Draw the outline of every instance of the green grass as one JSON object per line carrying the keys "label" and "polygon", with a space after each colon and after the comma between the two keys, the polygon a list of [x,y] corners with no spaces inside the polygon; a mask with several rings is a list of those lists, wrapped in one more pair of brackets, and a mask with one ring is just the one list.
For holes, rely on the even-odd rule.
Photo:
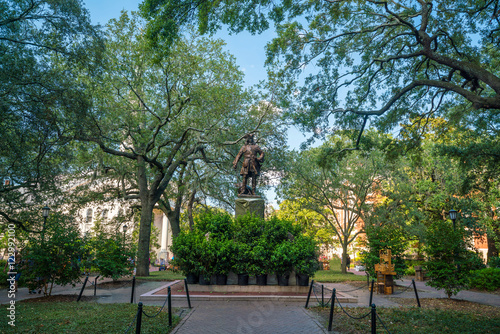
{"label": "green grass", "polygon": [[315,272],[314,280],[318,282],[333,283],[343,282],[350,281],[366,281],[366,276],[356,275],[352,273],[348,273],[344,274],[341,273],[340,264],[340,259],[334,259],[330,261],[330,270],[323,270]]}
{"label": "green grass", "polygon": [[[495,314],[494,306],[486,315],[476,310],[465,311],[434,309],[429,309],[414,307],[401,307],[399,308],[377,308],[377,313],[383,323],[377,317],[377,333],[386,333],[384,325],[390,333],[396,334],[423,334],[434,333],[445,334],[466,333],[473,334],[477,333],[486,334],[488,333],[495,334],[500,332],[500,317]],[[336,306],[333,321],[333,331],[343,333],[354,334],[369,333],[371,329],[370,316],[359,320],[349,318],[345,313]],[[323,324],[327,329],[330,309],[326,308],[315,307],[310,310],[319,313]],[[352,317],[361,317],[370,312],[370,308],[366,307],[362,308],[358,307],[356,308],[348,308],[347,311]]]}
{"label": "green grass", "polygon": [[167,271],[158,271],[150,272],[150,276],[137,276],[136,279],[145,280],[166,281],[178,280],[182,280],[186,277],[180,272],[174,272],[170,270],[165,270]]}
{"label": "green grass", "polygon": [[[10,327],[4,314],[6,305],[2,305],[4,315],[0,325],[0,333],[86,333],[124,333],[132,322],[137,312],[138,306],[134,304],[98,304],[94,302],[57,302],[29,303],[17,302],[16,307],[16,316],[15,327]],[[141,333],[168,333],[168,312],[161,312],[156,318],[149,318],[143,315],[142,320]],[[144,306],[144,311],[151,315],[156,314],[161,307],[155,306]],[[172,315],[173,328],[179,322],[180,317]],[[135,333],[135,321],[134,324],[128,333]]]}

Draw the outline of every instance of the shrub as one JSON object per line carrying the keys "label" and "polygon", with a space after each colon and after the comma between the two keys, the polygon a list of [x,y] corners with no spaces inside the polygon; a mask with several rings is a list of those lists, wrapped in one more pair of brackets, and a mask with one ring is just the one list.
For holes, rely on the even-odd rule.
{"label": "shrub", "polygon": [[270,268],[278,275],[284,275],[289,274],[293,270],[294,262],[297,255],[294,246],[291,241],[287,240],[276,246],[273,250],[271,254],[270,261]]}
{"label": "shrub", "polygon": [[193,274],[199,275],[201,271],[202,253],[203,249],[202,248],[203,236],[198,233],[193,232],[181,231],[172,241],[171,250],[175,255],[172,263],[174,266],[178,266],[184,275]]}
{"label": "shrub", "polygon": [[44,294],[51,294],[53,284],[64,285],[76,283],[80,278],[82,258],[85,252],[84,248],[84,244],[77,226],[68,218],[54,212],[47,221],[47,223],[43,241],[38,234],[32,236],[27,244],[23,249],[21,253],[21,257],[24,264],[23,269],[23,275],[29,288],[31,289],[38,288],[41,279],[49,284],[44,284]]}
{"label": "shrub", "polygon": [[500,268],[483,268],[485,269],[475,270],[471,272],[471,280],[470,285],[471,287],[483,290],[493,291],[500,288]]}
{"label": "shrub", "polygon": [[408,267],[405,271],[404,274],[408,276],[414,276],[415,274],[415,269],[412,265],[412,267]]}
{"label": "shrub", "polygon": [[476,269],[479,264],[478,255],[467,250],[467,244],[469,239],[466,238],[466,234],[463,228],[454,229],[448,222],[435,222],[427,229],[427,244],[426,251],[429,257],[429,261],[425,265],[428,275],[431,279],[427,284],[438,289],[444,289],[449,298],[461,290],[467,288],[469,283],[469,274],[472,269]]}
{"label": "shrub", "polygon": [[500,257],[491,257],[488,259],[488,263],[489,267],[496,268],[500,268]]}
{"label": "shrub", "polygon": [[307,275],[311,277],[314,276],[314,273],[319,270],[319,250],[318,246],[312,237],[309,237],[304,235],[300,235],[295,238],[294,243],[294,254],[293,265],[295,269],[296,273],[301,274]]}
{"label": "shrub", "polygon": [[124,236],[120,233],[116,233],[116,226],[112,225],[106,226],[100,222],[96,222],[92,230],[92,235],[86,242],[85,247],[92,256],[88,262],[92,268],[98,271],[101,276],[111,278],[115,280],[123,276],[131,275],[134,268],[135,244],[127,244]]}

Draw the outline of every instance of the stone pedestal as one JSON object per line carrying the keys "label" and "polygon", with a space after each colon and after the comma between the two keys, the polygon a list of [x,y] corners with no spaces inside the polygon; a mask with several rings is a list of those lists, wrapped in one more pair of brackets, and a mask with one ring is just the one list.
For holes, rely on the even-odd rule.
{"label": "stone pedestal", "polygon": [[265,205],[265,201],[261,198],[256,196],[252,197],[238,197],[235,201],[235,213],[236,217],[244,215],[249,213],[255,215],[264,219]]}

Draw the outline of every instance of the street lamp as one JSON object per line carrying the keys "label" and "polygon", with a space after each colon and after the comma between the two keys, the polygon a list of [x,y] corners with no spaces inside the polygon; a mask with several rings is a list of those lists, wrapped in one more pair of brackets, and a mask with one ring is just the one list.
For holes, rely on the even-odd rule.
{"label": "street lamp", "polygon": [[[456,227],[455,220],[456,222],[458,212],[456,210],[452,209],[449,212],[449,216],[453,223],[453,228],[455,232]],[[457,254],[457,250],[455,249],[454,255],[456,261]],[[457,272],[460,271],[460,264],[457,264]]]}
{"label": "street lamp", "polygon": [[122,227],[123,235],[123,240],[125,246],[125,236],[127,229],[127,225],[125,224],[124,223]]}
{"label": "street lamp", "polygon": [[44,232],[47,219],[49,215],[50,208],[46,205],[46,206],[42,208],[42,215],[44,219],[44,223],[42,229],[42,244],[44,241]]}
{"label": "street lamp", "polygon": [[452,209],[449,212],[449,216],[453,223],[453,227],[455,231],[455,220],[456,222],[458,212],[456,210]]}

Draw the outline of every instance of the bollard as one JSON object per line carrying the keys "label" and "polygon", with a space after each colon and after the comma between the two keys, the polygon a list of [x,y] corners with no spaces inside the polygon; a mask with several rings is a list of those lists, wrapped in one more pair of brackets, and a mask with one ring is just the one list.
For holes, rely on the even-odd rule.
{"label": "bollard", "polygon": [[130,303],[133,303],[134,301],[135,284],[136,279],[134,275],[133,277],[132,283],[132,287],[131,296]]}
{"label": "bollard", "polygon": [[79,295],[77,299],[77,302],[81,299],[82,295],[88,280],[88,274],[86,277],[83,285]]}
{"label": "bollard", "polygon": [[375,304],[372,304],[371,307],[371,332],[372,334],[376,334],[376,308]]}
{"label": "bollard", "polygon": [[97,281],[97,279],[101,276],[99,275],[95,277],[94,288],[94,296],[96,296]]}
{"label": "bollard", "polygon": [[312,279],[310,287],[306,301],[305,309],[306,307],[307,309],[308,305],[310,298],[314,283],[314,279],[313,281]]}
{"label": "bollard", "polygon": [[168,314],[169,326],[171,329],[172,325],[172,319],[171,302],[171,288],[169,285],[168,290]]}
{"label": "bollard", "polygon": [[373,305],[372,304],[373,295],[374,283],[374,279],[372,279],[371,289],[370,293],[369,306]]}
{"label": "bollard", "polygon": [[332,292],[332,299],[330,312],[328,328],[328,331],[332,331],[333,315],[334,311],[334,307],[336,295],[336,289],[334,288]]}
{"label": "bollard", "polygon": [[420,309],[421,305],[419,299],[418,293],[416,287],[416,285],[414,279],[412,279],[412,283],[414,288],[414,291],[415,293],[418,306]]}
{"label": "bollard", "polygon": [[136,334],[140,334],[141,332],[142,317],[143,309],[142,311],[143,306],[142,302],[139,302],[138,307],[137,319],[136,328]]}
{"label": "bollard", "polygon": [[184,279],[185,287],[186,294],[188,303],[188,307],[191,309],[192,307],[191,306],[189,293],[187,279]]}
{"label": "bollard", "polygon": [[321,285],[321,307],[324,307],[325,306],[324,299],[324,287],[325,286]]}

